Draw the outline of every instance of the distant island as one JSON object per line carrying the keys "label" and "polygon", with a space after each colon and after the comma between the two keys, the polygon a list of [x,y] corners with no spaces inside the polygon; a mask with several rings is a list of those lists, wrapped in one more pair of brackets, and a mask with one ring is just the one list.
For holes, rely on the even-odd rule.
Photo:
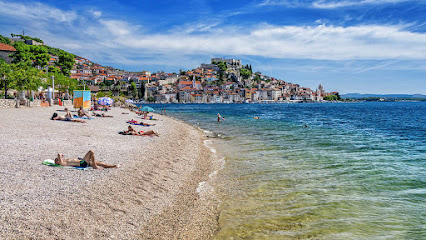
{"label": "distant island", "polygon": [[37,91],[40,86],[46,88],[51,85],[51,77],[55,79],[55,90],[59,90],[60,98],[62,93],[79,89],[90,89],[97,97],[108,96],[121,96],[142,101],[164,103],[220,103],[283,102],[287,103],[298,102],[312,102],[335,101],[342,100],[338,92],[326,92],[321,84],[315,90],[269,76],[265,75],[258,71],[254,72],[250,64],[243,65],[241,60],[235,59],[214,58],[208,63],[203,63],[195,69],[169,73],[162,71],[154,73],[144,70],[140,72],[132,72],[101,65],[84,58],[57,48],[49,47],[40,39],[23,35],[11,34],[11,38],[0,36],[0,55],[2,80],[3,98],[14,98],[7,90],[11,89],[20,91],[27,90]]}
{"label": "distant island", "polygon": [[353,93],[349,93],[347,94],[343,94],[340,96],[344,99],[352,99],[368,101],[402,101],[406,100],[413,101],[426,101],[426,95],[420,94],[367,94]]}

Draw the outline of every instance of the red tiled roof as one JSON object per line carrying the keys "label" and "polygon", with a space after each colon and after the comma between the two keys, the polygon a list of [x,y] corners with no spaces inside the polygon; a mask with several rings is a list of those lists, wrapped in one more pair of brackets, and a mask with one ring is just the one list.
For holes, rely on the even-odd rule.
{"label": "red tiled roof", "polygon": [[16,51],[16,50],[13,46],[7,45],[9,44],[0,43],[0,51]]}
{"label": "red tiled roof", "polygon": [[186,85],[192,85],[193,82],[191,81],[180,81],[179,84]]}

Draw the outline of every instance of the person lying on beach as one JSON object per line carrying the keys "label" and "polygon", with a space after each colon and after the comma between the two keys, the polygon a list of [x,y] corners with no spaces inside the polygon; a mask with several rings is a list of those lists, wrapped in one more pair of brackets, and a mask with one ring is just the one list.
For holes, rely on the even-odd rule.
{"label": "person lying on beach", "polygon": [[135,125],[150,126],[155,126],[155,124],[151,124],[140,122],[139,123],[135,120],[131,119],[133,120],[128,121],[127,123],[133,124]]}
{"label": "person lying on beach", "polygon": [[133,127],[129,125],[128,128],[128,130],[126,131],[124,131],[122,132],[130,135],[138,135],[138,133]]}
{"label": "person lying on beach", "polygon": [[74,119],[70,117],[64,116],[66,117],[60,116],[56,113],[54,113],[51,118],[51,120],[69,121],[74,122],[86,123],[86,121],[78,119]]}
{"label": "person lying on beach", "polygon": [[81,105],[78,111],[78,117],[82,117],[87,116],[85,117],[90,118],[90,116],[84,111],[82,106]]}
{"label": "person lying on beach", "polygon": [[105,115],[105,113],[100,114],[95,112],[92,112],[92,115],[98,117],[114,117],[110,115]]}
{"label": "person lying on beach", "polygon": [[95,169],[99,169],[99,167],[106,168],[117,168],[120,166],[118,165],[108,164],[98,161],[95,160],[95,156],[93,151],[89,150],[87,154],[82,158],[78,158],[64,159],[59,153],[55,159],[55,164],[61,165],[62,166],[85,167],[91,166]]}
{"label": "person lying on beach", "polygon": [[128,130],[126,131],[119,132],[120,134],[127,135],[131,135],[144,136],[148,136],[153,135],[158,136],[160,135],[152,130],[150,130],[143,132],[145,131],[136,131],[133,127],[129,125],[128,128]]}

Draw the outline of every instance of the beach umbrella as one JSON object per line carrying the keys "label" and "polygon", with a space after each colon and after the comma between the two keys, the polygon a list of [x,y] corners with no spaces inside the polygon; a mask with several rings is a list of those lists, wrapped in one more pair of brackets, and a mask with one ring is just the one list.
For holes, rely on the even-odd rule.
{"label": "beach umbrella", "polygon": [[98,104],[101,105],[105,106],[106,105],[110,105],[112,104],[114,100],[108,97],[102,97],[98,99]]}
{"label": "beach umbrella", "polygon": [[139,109],[142,111],[149,112],[153,112],[156,110],[154,109],[153,108],[148,106],[145,106]]}
{"label": "beach umbrella", "polygon": [[129,99],[124,102],[133,104],[135,102],[133,100]]}

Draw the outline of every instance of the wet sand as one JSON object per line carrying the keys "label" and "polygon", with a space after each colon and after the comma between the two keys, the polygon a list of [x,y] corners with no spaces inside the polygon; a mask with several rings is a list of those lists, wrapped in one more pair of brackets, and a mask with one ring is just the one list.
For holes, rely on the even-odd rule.
{"label": "wet sand", "polygon": [[[0,239],[210,239],[217,228],[217,201],[213,194],[199,194],[199,182],[208,181],[210,172],[214,171],[213,154],[202,142],[205,138],[202,132],[186,124],[161,115],[154,114],[157,121],[142,121],[157,124],[150,127],[134,126],[138,130],[153,130],[159,133],[161,137],[131,136],[118,135],[118,132],[127,129],[126,121],[132,118],[138,121],[142,120],[128,110],[114,107],[108,114],[114,118],[95,118],[84,124],[49,120],[53,112],[61,107],[5,109],[0,109],[0,220]],[[113,164],[121,164],[119,169],[80,170],[46,166],[40,163],[45,159],[53,159],[57,153],[63,154],[65,158],[83,157],[88,150],[93,150],[97,160]]]}

